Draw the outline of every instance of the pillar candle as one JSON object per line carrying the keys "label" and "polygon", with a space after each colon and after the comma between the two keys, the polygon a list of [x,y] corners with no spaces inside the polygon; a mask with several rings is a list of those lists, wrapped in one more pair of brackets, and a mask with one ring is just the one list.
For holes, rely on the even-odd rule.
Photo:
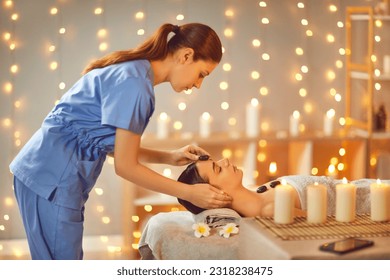
{"label": "pillar candle", "polygon": [[290,136],[294,136],[292,137],[298,136],[299,132],[300,116],[300,115],[299,111],[294,111],[292,115],[290,117],[290,127],[289,125]]}
{"label": "pillar candle", "polygon": [[274,222],[281,224],[288,224],[294,222],[294,191],[293,187],[287,184],[285,180],[282,180],[282,184],[275,187],[275,191],[274,214]]}
{"label": "pillar candle", "polygon": [[385,55],[383,61],[383,74],[388,75],[390,74],[390,55]]}
{"label": "pillar candle", "polygon": [[313,185],[309,185],[307,188],[307,221],[310,223],[322,223],[326,222],[327,216],[327,189],[325,185],[316,183]]}
{"label": "pillar candle", "polygon": [[356,212],[356,186],[348,182],[344,177],[342,183],[336,185],[336,220],[342,222],[351,222],[355,220]]}
{"label": "pillar candle", "polygon": [[249,137],[257,137],[259,134],[259,115],[260,107],[259,102],[256,98],[252,98],[251,102],[247,105],[246,110],[246,135]]}
{"label": "pillar candle", "polygon": [[331,136],[333,133],[333,127],[335,115],[335,110],[333,109],[329,109],[331,110],[328,110],[324,117],[324,126],[323,128],[325,137],[326,136]]}
{"label": "pillar candle", "polygon": [[199,129],[199,133],[202,138],[206,138],[210,136],[211,130],[211,116],[208,112],[204,112],[201,116],[199,120],[199,125],[200,125]]}
{"label": "pillar candle", "polygon": [[170,119],[168,115],[164,112],[162,112],[159,116],[157,120],[157,138],[159,139],[163,139],[168,137],[169,133],[169,123]]}
{"label": "pillar candle", "polygon": [[390,185],[382,183],[378,178],[377,183],[372,183],[370,186],[371,211],[371,219],[374,221],[390,221]]}

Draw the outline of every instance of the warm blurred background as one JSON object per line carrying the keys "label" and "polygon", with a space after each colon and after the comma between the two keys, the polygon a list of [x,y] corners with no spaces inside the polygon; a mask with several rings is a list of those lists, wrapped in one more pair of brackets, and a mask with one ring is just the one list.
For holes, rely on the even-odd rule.
{"label": "warm blurred background", "polygon": [[[144,137],[144,145],[164,149],[174,149],[190,143],[196,143],[209,151],[215,159],[228,157],[245,171],[244,184],[259,184],[281,175],[294,174],[326,175],[341,178],[355,179],[366,177],[390,179],[389,163],[390,145],[389,121],[386,112],[390,107],[390,18],[385,1],[373,0],[195,0],[37,0],[1,0],[0,19],[0,172],[0,259],[29,259],[24,231],[13,194],[12,178],[7,165],[40,125],[57,100],[73,85],[88,62],[114,50],[131,48],[143,41],[162,24],[166,22],[177,24],[200,22],[210,25],[220,36],[224,47],[224,55],[221,63],[211,76],[206,78],[201,89],[180,93],[173,92],[169,84],[156,86],[156,110]],[[113,160],[109,158],[87,204],[85,228],[85,259],[138,259],[137,242],[146,219],[159,211],[180,211],[175,198],[149,192],[122,180],[114,174]],[[166,176],[175,179],[183,168],[164,166],[151,166]]]}

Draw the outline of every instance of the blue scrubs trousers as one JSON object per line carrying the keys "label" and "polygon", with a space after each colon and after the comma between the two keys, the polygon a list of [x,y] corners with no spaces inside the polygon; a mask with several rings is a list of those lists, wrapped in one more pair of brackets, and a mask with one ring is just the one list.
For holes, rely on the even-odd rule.
{"label": "blue scrubs trousers", "polygon": [[36,194],[14,176],[14,188],[15,194],[19,207],[26,233],[32,260],[79,260],[83,258],[82,242],[84,215],[84,209],[78,210],[62,207],[55,204],[41,197]]}

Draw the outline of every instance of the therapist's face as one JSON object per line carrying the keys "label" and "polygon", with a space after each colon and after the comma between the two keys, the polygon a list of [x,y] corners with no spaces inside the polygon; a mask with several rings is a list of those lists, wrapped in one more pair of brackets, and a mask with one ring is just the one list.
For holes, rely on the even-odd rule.
{"label": "therapist's face", "polygon": [[229,193],[235,189],[235,188],[242,187],[243,172],[234,165],[231,164],[228,159],[222,159],[218,161],[214,161],[211,159],[207,161],[198,161],[196,164],[199,175],[206,181],[210,184],[221,188]]}
{"label": "therapist's face", "polygon": [[199,89],[200,88],[205,77],[209,75],[215,68],[218,64],[214,62],[201,60],[193,61],[194,52],[192,50],[187,48],[178,51],[175,59],[176,63],[171,72],[169,80],[173,89],[178,92],[191,89],[194,87]]}

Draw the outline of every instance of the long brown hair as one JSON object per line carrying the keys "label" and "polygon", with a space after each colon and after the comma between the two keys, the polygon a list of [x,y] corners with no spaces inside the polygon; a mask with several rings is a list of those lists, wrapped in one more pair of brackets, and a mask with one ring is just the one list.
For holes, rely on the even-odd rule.
{"label": "long brown hair", "polygon": [[[187,47],[194,49],[194,61],[200,60],[211,61],[217,63],[219,63],[222,57],[222,44],[217,34],[213,29],[206,25],[198,23],[190,23],[180,26],[169,24],[163,24],[152,36],[139,46],[133,49],[116,51],[92,62],[84,69],[83,74],[85,74],[94,69],[101,68],[114,64],[137,59],[146,59],[151,61],[162,60],[173,53],[178,49]],[[168,41],[168,36],[170,32],[176,33]]]}

